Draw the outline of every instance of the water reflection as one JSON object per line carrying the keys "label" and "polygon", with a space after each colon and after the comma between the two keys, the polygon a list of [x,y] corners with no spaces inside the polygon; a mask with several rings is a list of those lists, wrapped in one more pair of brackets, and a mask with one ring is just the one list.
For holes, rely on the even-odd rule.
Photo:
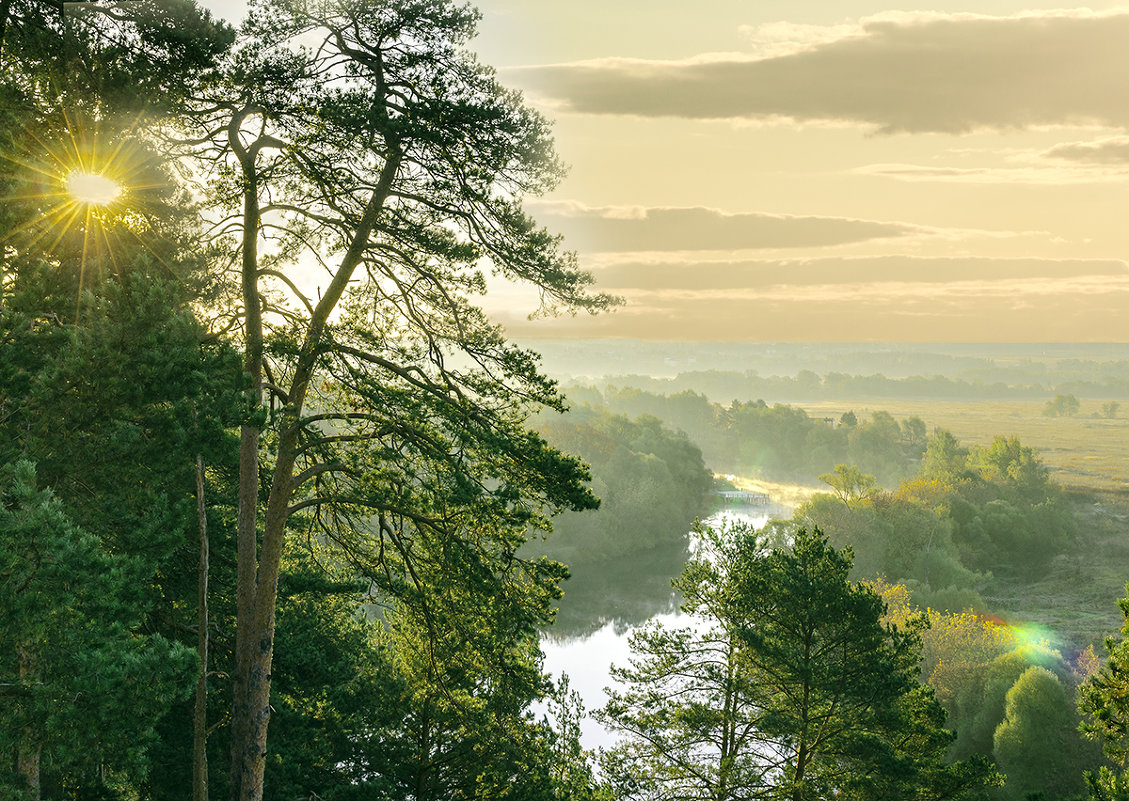
{"label": "water reflection", "polygon": [[[604,689],[610,682],[609,668],[613,664],[626,664],[629,656],[629,638],[631,631],[652,618],[666,624],[678,622],[682,616],[677,609],[679,602],[669,582],[682,570],[692,544],[688,535],[685,542],[676,547],[655,549],[610,563],[571,566],[572,577],[566,582],[557,621],[543,639],[544,669],[558,679],[563,672],[569,676],[571,688],[580,694],[588,711],[602,708],[607,698]],[[706,525],[719,525],[727,521],[744,521],[760,529],[779,510],[728,509],[705,520]],[[614,736],[593,720],[587,718],[582,725],[582,742],[586,748],[606,747],[614,744]]]}
{"label": "water reflection", "polygon": [[616,634],[620,635],[658,614],[675,612],[680,602],[671,586],[671,579],[680,572],[689,554],[689,536],[681,542],[652,549],[639,554],[606,562],[570,564],[570,578],[563,584],[564,596],[559,602],[556,621],[546,635],[553,640],[570,640],[587,637],[609,625]]}

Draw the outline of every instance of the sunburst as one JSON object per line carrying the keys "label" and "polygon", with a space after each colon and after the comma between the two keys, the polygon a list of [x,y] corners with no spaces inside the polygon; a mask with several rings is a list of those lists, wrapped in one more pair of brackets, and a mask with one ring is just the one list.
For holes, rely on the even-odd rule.
{"label": "sunburst", "polygon": [[7,247],[24,256],[31,255],[55,264],[61,269],[76,269],[80,293],[90,274],[120,273],[123,258],[142,251],[158,256],[149,222],[154,201],[168,184],[154,154],[138,140],[136,122],[131,125],[111,125],[103,121],[86,122],[62,112],[51,127],[24,128],[21,152],[0,155],[11,164],[7,172],[18,180],[16,191],[6,195],[5,200],[22,208],[12,229],[0,233],[0,248]]}

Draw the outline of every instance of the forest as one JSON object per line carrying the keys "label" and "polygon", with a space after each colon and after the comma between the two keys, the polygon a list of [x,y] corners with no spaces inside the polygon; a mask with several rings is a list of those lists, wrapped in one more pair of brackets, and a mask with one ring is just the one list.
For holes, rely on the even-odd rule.
{"label": "forest", "polygon": [[[1064,568],[1060,556],[1089,542],[1087,524],[1030,447],[1011,436],[968,447],[947,431],[885,412],[814,419],[797,407],[751,399],[723,406],[692,390],[665,396],[642,389],[561,391],[534,353],[508,341],[478,304],[491,279],[528,285],[546,313],[600,313],[615,307],[560,239],[527,214],[521,200],[548,192],[561,177],[548,122],[469,51],[479,14],[452,0],[264,1],[238,30],[188,0],[68,4],[5,0],[0,5],[0,616],[0,799],[39,801],[448,799],[916,799],[1129,798],[1129,625],[1101,651],[1019,634],[992,619],[993,599]],[[584,633],[611,615],[587,565],[616,563],[606,586],[631,584],[634,658],[613,672],[618,687],[597,711],[544,669],[545,632]],[[695,525],[709,510],[722,473],[823,481],[830,489],[763,530]],[[685,627],[653,620],[645,562],[672,576]],[[594,754],[580,740],[589,713],[621,738]],[[589,601],[568,605],[587,580]]]}

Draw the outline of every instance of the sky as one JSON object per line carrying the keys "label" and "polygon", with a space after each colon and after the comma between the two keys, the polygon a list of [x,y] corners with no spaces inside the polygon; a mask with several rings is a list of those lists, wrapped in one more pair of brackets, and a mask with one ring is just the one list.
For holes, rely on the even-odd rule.
{"label": "sky", "polygon": [[527,320],[535,302],[528,292],[497,285],[483,304],[516,337],[620,337],[712,341],[1129,341],[1129,28],[1129,7],[1100,2],[1081,7],[996,0],[897,8],[860,0],[482,0],[478,56],[553,121],[558,151],[571,170],[555,191],[526,205],[539,221],[563,235],[602,290],[621,296],[626,303],[612,314]]}

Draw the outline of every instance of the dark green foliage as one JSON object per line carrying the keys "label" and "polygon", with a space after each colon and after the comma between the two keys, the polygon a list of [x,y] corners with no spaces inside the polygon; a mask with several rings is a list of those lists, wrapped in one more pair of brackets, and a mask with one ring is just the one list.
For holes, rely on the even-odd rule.
{"label": "dark green foliage", "polygon": [[8,0],[8,17],[0,22],[0,63],[12,84],[41,95],[40,100],[54,100],[75,113],[98,110],[102,116],[123,113],[168,113],[181,107],[186,94],[208,78],[217,60],[233,42],[233,31],[190,0],[142,0],[112,11],[98,7],[63,8],[33,0]]}
{"label": "dark green foliage", "polygon": [[679,583],[687,597],[686,609],[701,624],[676,630],[654,625],[635,637],[633,665],[616,673],[628,689],[613,695],[603,717],[629,736],[626,742],[609,753],[605,765],[622,797],[669,799],[692,797],[810,799],[836,797],[855,799],[964,798],[995,782],[995,776],[983,759],[949,766],[944,755],[953,735],[943,728],[944,714],[929,690],[917,682],[920,619],[902,631],[882,625],[883,601],[868,587],[849,583],[850,555],[833,550],[819,531],[798,531],[791,549],[768,549],[746,532],[703,533],[704,557],[690,562]]}
{"label": "dark green foliage", "polygon": [[1109,660],[1079,688],[1079,708],[1084,717],[1082,730],[1092,738],[1100,742],[1105,754],[1119,769],[1117,773],[1104,770],[1099,774],[1087,776],[1093,799],[1121,799],[1129,795],[1129,774],[1125,771],[1129,763],[1129,597],[1119,599],[1118,604],[1126,620],[1121,630],[1121,638],[1108,637],[1105,643]]}
{"label": "dark green foliage", "polygon": [[[146,748],[154,741],[154,725],[170,703],[186,695],[191,684],[192,654],[185,648],[145,629],[144,610],[138,598],[150,577],[150,566],[141,558],[106,553],[97,538],[75,526],[51,491],[37,489],[33,465],[20,460],[0,471],[0,602],[0,641],[6,645],[0,656],[0,753],[36,761],[42,771],[42,788],[48,797],[61,797],[81,786],[96,787],[108,781],[125,785],[146,775]],[[9,776],[4,791],[17,792],[19,777]]]}
{"label": "dark green foliage", "polygon": [[779,795],[794,799],[821,798],[837,790],[852,798],[891,798],[953,792],[950,782],[968,781],[959,792],[972,791],[989,779],[985,765],[946,768],[943,757],[952,735],[941,728],[944,716],[931,693],[916,682],[921,641],[913,625],[903,632],[882,626],[883,603],[869,587],[849,584],[850,556],[831,549],[821,531],[798,530],[791,552],[779,550],[746,556],[735,573],[734,597],[747,613],[740,632],[756,675],[768,676],[772,691],[760,728],[765,734],[787,744]]}
{"label": "dark green foliage", "polygon": [[[187,309],[182,288],[138,273],[100,282],[83,294],[84,304],[80,325],[63,323],[75,304],[74,285],[46,270],[28,270],[11,283],[0,315],[0,456],[4,460],[37,459],[39,483],[51,488],[52,503],[83,531],[81,542],[102,561],[73,568],[104,576],[80,579],[81,600],[55,585],[39,597],[44,609],[91,608],[90,637],[106,636],[105,650],[81,658],[110,660],[113,669],[89,665],[109,688],[126,681],[154,697],[118,698],[122,709],[137,708],[136,723],[110,719],[93,708],[80,711],[74,730],[91,741],[81,764],[46,753],[41,765],[43,791],[81,793],[101,785],[103,775],[123,759],[130,766],[119,774],[122,788],[138,785],[151,754],[157,759],[150,783],[168,779],[164,740],[170,733],[165,718],[176,715],[190,687],[191,656],[185,646],[191,639],[196,575],[195,458],[199,454],[220,471],[233,462],[227,428],[239,420],[242,407],[237,363],[228,349],[204,341],[203,332]],[[128,635],[137,654],[125,653],[113,640]],[[89,599],[103,597],[110,607],[101,607]],[[176,688],[169,686],[170,671],[176,675]]]}
{"label": "dark green foliage", "polygon": [[545,542],[536,546],[571,566],[635,557],[655,548],[685,548],[691,523],[706,510],[713,479],[703,465],[701,453],[685,436],[667,431],[656,417],[642,416],[635,420],[582,409],[562,419],[543,420],[539,428],[554,446],[582,457],[591,467],[593,492],[602,500],[598,513],[566,514],[554,519],[554,531]]}
{"label": "dark green foliage", "polygon": [[[278,653],[272,690],[273,719],[265,798],[282,801],[315,793],[328,801],[375,798],[420,800],[505,798],[558,799],[592,797],[596,786],[579,743],[576,724],[553,727],[533,716],[529,705],[555,694],[539,671],[538,635],[532,622],[548,615],[548,595],[533,585],[513,606],[469,606],[470,594],[453,587],[455,607],[396,605],[373,620],[360,614],[364,592],[328,577],[309,554],[288,559],[287,588],[279,608]],[[559,715],[576,717],[565,704],[553,702]]]}

